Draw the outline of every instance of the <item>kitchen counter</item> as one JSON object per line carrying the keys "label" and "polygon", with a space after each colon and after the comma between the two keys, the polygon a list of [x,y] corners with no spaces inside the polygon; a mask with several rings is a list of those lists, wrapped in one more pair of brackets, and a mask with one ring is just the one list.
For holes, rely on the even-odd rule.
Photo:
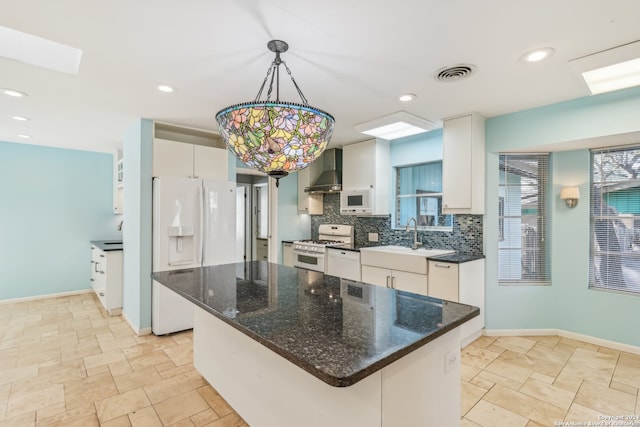
{"label": "kitchen counter", "polygon": [[[486,257],[482,254],[475,255],[473,254],[464,254],[457,252],[453,253],[435,256],[430,256],[426,258],[444,262],[455,263],[464,263],[480,259],[484,259]],[[387,246],[380,244],[371,244],[369,245],[359,245],[352,248],[340,247],[340,249],[358,252],[364,248],[370,248],[380,246]]]}
{"label": "kitchen counter", "polygon": [[460,330],[459,326],[479,315],[479,308],[343,279],[312,271],[259,261],[153,273],[155,280],[194,303],[194,366],[251,426],[309,426],[342,425],[359,426],[430,425],[453,425],[460,420]]}
{"label": "kitchen counter", "polygon": [[[349,386],[463,323],[479,315],[478,308],[372,285],[344,280],[312,271],[256,261],[243,266],[249,272],[247,280],[233,280],[237,266],[233,264],[155,273],[153,278],[241,332],[249,336],[331,386]],[[362,324],[361,319],[347,319],[344,312],[359,304],[366,304],[376,317],[376,335],[371,330],[375,325]],[[271,301],[268,296],[273,293],[278,295],[278,301]],[[352,297],[348,293],[357,293],[362,298]]]}
{"label": "kitchen counter", "polygon": [[89,244],[94,245],[101,250],[106,251],[112,251],[123,250],[123,242],[120,240],[92,240]]}

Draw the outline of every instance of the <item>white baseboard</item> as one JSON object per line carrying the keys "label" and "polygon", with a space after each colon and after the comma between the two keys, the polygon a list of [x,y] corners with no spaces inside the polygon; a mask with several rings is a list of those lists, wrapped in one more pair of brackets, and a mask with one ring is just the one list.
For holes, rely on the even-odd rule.
{"label": "white baseboard", "polygon": [[640,347],[617,342],[582,334],[560,329],[485,329],[484,335],[489,336],[551,336],[556,335],[562,337],[581,341],[600,346],[602,346],[617,350],[640,355]]}
{"label": "white baseboard", "polygon": [[84,289],[82,290],[64,292],[52,294],[48,294],[17,298],[0,300],[0,305],[5,304],[9,304],[39,300],[57,298],[77,295],[89,293],[94,293],[93,289]]}
{"label": "white baseboard", "polygon": [[130,326],[135,333],[139,336],[141,336],[151,334],[153,328],[149,327],[145,328],[140,328],[134,323],[131,320],[127,315],[125,311],[122,311],[121,315]]}

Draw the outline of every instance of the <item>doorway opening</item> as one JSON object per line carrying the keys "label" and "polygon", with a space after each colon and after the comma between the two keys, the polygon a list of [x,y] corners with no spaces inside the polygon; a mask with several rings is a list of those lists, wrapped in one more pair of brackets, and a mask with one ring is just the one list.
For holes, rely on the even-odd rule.
{"label": "doorway opening", "polygon": [[269,255],[269,190],[268,179],[266,175],[236,174],[237,188],[236,247],[236,262],[261,260],[268,261]]}

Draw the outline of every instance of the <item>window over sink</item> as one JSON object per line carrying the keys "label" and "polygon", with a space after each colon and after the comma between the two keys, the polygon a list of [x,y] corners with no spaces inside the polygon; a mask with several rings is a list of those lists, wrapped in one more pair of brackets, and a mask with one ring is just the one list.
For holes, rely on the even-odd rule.
{"label": "window over sink", "polygon": [[395,167],[396,186],[395,227],[402,228],[406,226],[410,218],[415,218],[420,229],[424,229],[448,231],[452,229],[453,220],[452,215],[446,215],[442,213],[442,161],[435,161],[413,165]]}

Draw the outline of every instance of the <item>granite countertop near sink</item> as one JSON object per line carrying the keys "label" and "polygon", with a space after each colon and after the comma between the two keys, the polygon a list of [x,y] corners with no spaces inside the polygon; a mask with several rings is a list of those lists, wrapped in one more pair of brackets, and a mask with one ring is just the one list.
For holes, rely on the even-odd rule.
{"label": "granite countertop near sink", "polygon": [[114,251],[123,250],[123,242],[120,240],[93,240],[89,243],[104,251]]}
{"label": "granite countertop near sink", "polygon": [[255,340],[326,383],[338,387],[351,385],[479,315],[479,308],[373,285],[347,280],[313,271],[260,261],[231,264],[152,273],[154,279],[242,333]]}
{"label": "granite countertop near sink", "polygon": [[[467,254],[456,252],[454,253],[446,254],[442,255],[430,256],[427,258],[431,260],[436,260],[444,262],[455,263],[463,263],[485,258],[484,254]],[[340,249],[359,252],[362,249],[367,248],[371,248],[381,246],[387,246],[373,243],[366,245],[358,245],[351,248],[341,247],[337,248]]]}

